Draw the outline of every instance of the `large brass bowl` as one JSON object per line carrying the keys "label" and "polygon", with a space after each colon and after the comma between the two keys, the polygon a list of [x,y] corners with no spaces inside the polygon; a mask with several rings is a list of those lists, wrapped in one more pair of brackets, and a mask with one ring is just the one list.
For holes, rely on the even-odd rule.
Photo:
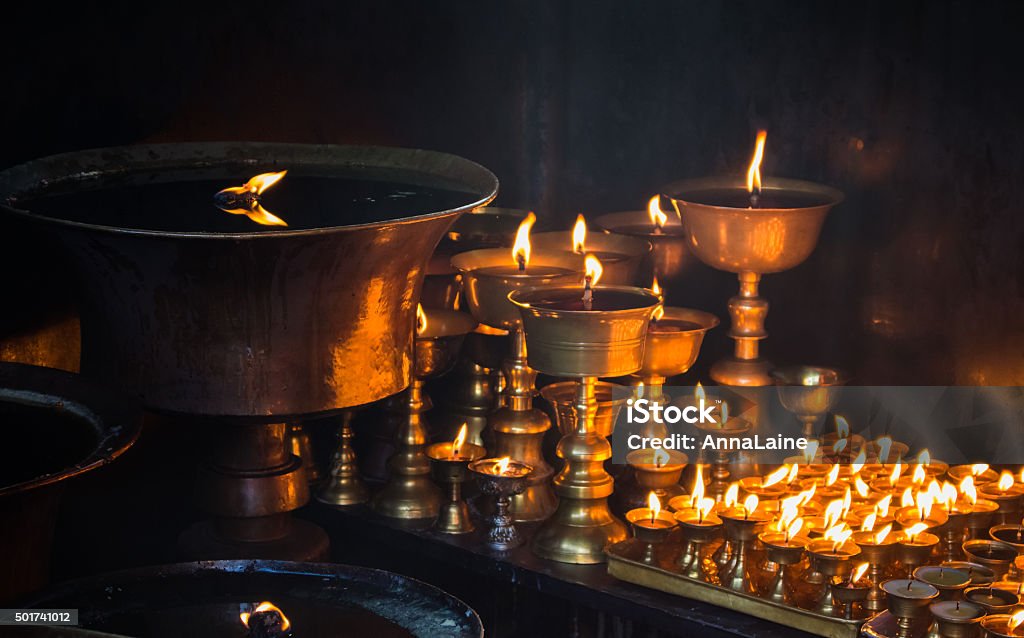
{"label": "large brass bowl", "polygon": [[464,299],[470,311],[479,322],[495,328],[510,330],[520,323],[519,311],[508,299],[509,293],[515,290],[537,286],[581,285],[584,273],[583,256],[566,251],[532,251],[526,273],[541,273],[550,268],[558,269],[557,273],[550,276],[522,276],[517,273],[504,275],[481,272],[482,268],[500,267],[514,264],[511,251],[507,247],[475,250],[455,255],[450,263],[462,273]]}
{"label": "large brass bowl", "polygon": [[669,199],[680,214],[690,248],[701,261],[715,268],[733,273],[750,272],[762,274],[785,271],[803,262],[815,248],[826,213],[843,200],[842,192],[830,187],[800,180],[777,178],[767,180],[762,191],[766,195],[786,193],[800,195],[817,204],[799,208],[738,208],[697,203],[691,199],[698,193],[726,189],[746,190],[739,177],[711,177],[674,182],[663,189],[663,196]]}

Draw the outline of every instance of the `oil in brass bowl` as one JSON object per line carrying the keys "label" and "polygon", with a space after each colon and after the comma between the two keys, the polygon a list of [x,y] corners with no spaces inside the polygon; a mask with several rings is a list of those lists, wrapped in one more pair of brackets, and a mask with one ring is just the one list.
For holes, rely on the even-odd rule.
{"label": "oil in brass bowl", "polygon": [[553,376],[576,377],[615,377],[635,373],[642,364],[645,340],[649,321],[662,300],[650,290],[632,287],[599,285],[593,288],[594,310],[581,309],[582,286],[561,286],[512,291],[508,297],[520,310],[530,350],[531,367]]}
{"label": "oil in brass bowl", "polygon": [[460,271],[463,277],[464,299],[471,313],[482,323],[495,328],[511,329],[521,322],[519,312],[507,299],[511,291],[527,287],[542,286],[546,287],[573,284],[582,285],[584,271],[583,256],[566,251],[550,251],[532,250],[526,271],[519,272],[512,257],[511,250],[504,248],[492,248],[475,250],[455,255],[451,261],[453,267]]}
{"label": "oil in brass bowl", "polygon": [[826,213],[843,200],[842,193],[833,188],[801,180],[773,178],[766,181],[761,191],[762,207],[749,208],[745,184],[737,177],[711,177],[679,181],[664,187],[663,192],[680,214],[690,248],[700,260],[712,267],[733,273],[748,272],[763,274],[785,271],[803,262],[815,248]]}
{"label": "oil in brass bowl", "polygon": [[645,379],[645,384],[652,376],[664,379],[685,373],[696,361],[706,332],[719,325],[719,319],[713,315],[703,311],[686,308],[664,306],[664,313],[661,318],[649,325],[647,332],[642,366],[636,375]]}

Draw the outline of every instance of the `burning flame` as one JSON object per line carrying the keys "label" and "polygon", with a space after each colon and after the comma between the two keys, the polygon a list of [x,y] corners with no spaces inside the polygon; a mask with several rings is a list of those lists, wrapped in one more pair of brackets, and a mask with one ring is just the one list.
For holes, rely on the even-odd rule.
{"label": "burning flame", "polygon": [[931,462],[930,452],[926,449],[924,449],[918,454],[917,459],[917,463],[921,465],[929,465]]}
{"label": "burning flame", "polygon": [[931,493],[927,492],[918,492],[916,499],[916,504],[922,521],[927,519],[931,512],[933,504],[933,499]]}
{"label": "burning flame", "polygon": [[857,476],[861,470],[866,463],[866,451],[862,448],[859,453],[855,458],[851,465],[851,472]]}
{"label": "burning flame", "polygon": [[972,506],[976,505],[977,501],[977,492],[974,484],[974,480],[972,476],[966,476],[961,482],[959,488],[960,493],[965,496]]}
{"label": "burning flame", "polygon": [[924,469],[924,465],[920,464],[915,464],[912,479],[912,483],[916,485],[922,485],[924,482],[927,476]]}
{"label": "burning flame", "polygon": [[843,499],[836,499],[831,501],[826,508],[823,520],[825,528],[830,528],[839,523],[842,517],[843,505]]}
{"label": "burning flame", "polygon": [[893,468],[893,470],[889,477],[890,486],[894,486],[897,482],[902,471],[902,467],[901,462],[897,461]]}
{"label": "burning flame", "polygon": [[660,448],[655,450],[652,456],[652,460],[657,468],[660,468],[669,462],[670,458],[669,454],[663,449]]}
{"label": "burning flame", "polygon": [[958,498],[958,493],[956,487],[951,483],[947,481],[944,481],[941,490],[941,500],[947,510],[952,510]]}
{"label": "burning flame", "polygon": [[832,453],[838,455],[844,451],[847,446],[849,442],[849,438],[841,438],[836,441],[832,446]]}
{"label": "burning flame", "polygon": [[893,441],[891,437],[887,436],[883,436],[875,441],[879,448],[879,458],[880,462],[885,463],[887,462]]}
{"label": "burning flame", "polygon": [[835,419],[835,425],[838,439],[846,439],[850,433],[850,427],[846,419],[842,416],[836,414]]}
{"label": "burning flame", "polygon": [[466,423],[464,423],[459,430],[456,437],[453,442],[452,447],[452,456],[458,456],[465,442],[468,432]]}
{"label": "burning flame", "polygon": [[667,221],[667,216],[660,208],[660,195],[655,195],[649,200],[648,207],[648,213],[652,223],[657,229],[661,229]]}
{"label": "burning flame", "polygon": [[883,527],[879,532],[875,534],[874,539],[874,544],[882,544],[892,530],[892,524],[891,523]]}
{"label": "burning flame", "polygon": [[695,399],[698,403],[706,400],[706,393],[700,381],[696,384],[694,395]]}
{"label": "burning flame", "polygon": [[927,524],[920,522],[912,525],[904,530],[904,533],[908,540],[908,541],[912,543],[918,535],[919,535],[927,529]]}
{"label": "burning flame", "polygon": [[1010,634],[1013,634],[1016,628],[1021,625],[1024,621],[1024,610],[1020,610],[1013,614],[1007,621],[1007,628]]}
{"label": "burning flame", "polygon": [[907,487],[902,494],[901,499],[900,506],[905,508],[906,507],[913,507],[915,503],[911,487]]}
{"label": "burning flame", "polygon": [[763,158],[767,132],[761,129],[757,135],[754,154],[747,172],[746,183],[748,192],[752,193],[761,190],[762,182],[760,168]]}
{"label": "burning flame", "polygon": [[786,478],[786,483],[789,484],[793,482],[797,477],[799,473],[799,464],[795,463],[791,465]]}
{"label": "burning flame", "polygon": [[259,201],[261,195],[285,176],[288,171],[284,171],[260,174],[253,177],[241,187],[231,187],[223,189],[215,194],[215,200],[219,208],[229,213],[245,215],[258,224],[265,225],[288,226],[284,220],[274,215],[262,207]]}
{"label": "burning flame", "polygon": [[997,486],[1002,493],[1006,491],[1012,486],[1014,482],[1014,478],[1012,474],[1005,470],[1001,473]]}
{"label": "burning flame", "polygon": [[850,582],[855,583],[859,581],[864,575],[869,566],[869,562],[863,562],[856,567],[852,574]]}
{"label": "burning flame", "polygon": [[416,311],[416,334],[421,335],[425,332],[428,323],[426,314],[423,309],[421,304],[418,303]]}
{"label": "burning flame", "polygon": [[813,483],[809,489],[800,493],[801,497],[801,506],[805,505],[810,502],[814,495],[816,491],[816,483]]}
{"label": "burning flame", "polygon": [[597,257],[589,253],[585,258],[585,277],[589,280],[589,284],[592,286],[597,284],[603,273],[603,267]]}
{"label": "burning flame", "polygon": [[664,307],[661,305],[657,305],[652,315],[652,321],[656,322],[662,319],[664,315]]}
{"label": "burning flame", "polygon": [[248,628],[251,615],[259,613],[275,612],[281,617],[281,632],[287,631],[291,625],[289,620],[285,614],[277,607],[272,603],[268,601],[262,601],[250,612],[241,612],[239,616],[242,623]]}
{"label": "burning flame", "polygon": [[854,486],[860,498],[864,499],[868,497],[870,490],[868,485],[859,475],[855,475]]}
{"label": "burning flame", "polygon": [[724,505],[726,508],[735,507],[738,503],[739,484],[735,482],[728,487],[723,499]]}
{"label": "burning flame", "polygon": [[511,458],[507,456],[502,458],[495,462],[494,466],[494,470],[497,475],[502,475],[506,473],[510,465]]}
{"label": "burning flame", "polygon": [[755,512],[759,504],[759,497],[755,494],[751,494],[746,497],[743,503],[742,508],[743,506],[745,517]]}
{"label": "burning flame", "polygon": [[889,494],[880,499],[875,505],[875,510],[882,518],[887,517],[893,496]]}
{"label": "burning flame", "polygon": [[840,465],[838,463],[834,463],[828,473],[826,477],[826,481],[825,483],[826,487],[829,487],[836,483],[839,473],[840,469]]}
{"label": "burning flame", "polygon": [[787,542],[798,535],[802,529],[804,523],[803,518],[797,517],[786,527],[785,534],[785,541]]}
{"label": "burning flame", "polygon": [[651,289],[652,293],[658,296],[662,296],[662,291],[660,286],[656,275],[654,275],[652,284]]}
{"label": "burning flame", "polygon": [[696,467],[694,486],[691,492],[691,505],[694,507],[704,498],[705,492],[704,482],[702,476],[702,466],[698,463]]}
{"label": "burning flame", "polygon": [[843,546],[852,535],[852,531],[844,522],[833,527],[826,531],[823,537],[824,539],[833,541],[832,550],[833,552],[837,552],[839,548]]}
{"label": "burning flame", "polygon": [[572,251],[579,254],[585,253],[585,244],[587,229],[585,219],[583,215],[579,214],[574,225],[572,233]]}
{"label": "burning flame", "polygon": [[774,485],[782,481],[789,474],[790,470],[788,465],[781,465],[779,468],[763,478],[761,482],[761,487],[764,488]]}
{"label": "burning flame", "polygon": [[531,250],[530,236],[530,231],[536,220],[536,216],[533,212],[529,212],[525,219],[521,222],[518,228],[512,250],[512,255],[514,262],[518,265],[520,270],[525,270],[529,262]]}
{"label": "burning flame", "polygon": [[873,531],[877,518],[877,514],[873,512],[866,515],[860,527],[860,531],[865,532],[869,532]]}
{"label": "burning flame", "polygon": [[974,464],[970,466],[971,476],[979,476],[989,469],[989,464]]}
{"label": "burning flame", "polygon": [[852,499],[851,490],[847,485],[843,500],[842,517],[844,520],[848,514],[852,503]]}
{"label": "burning flame", "polygon": [[696,508],[698,512],[698,520],[702,522],[710,513],[714,507],[715,501],[710,498],[702,498],[697,503]]}
{"label": "burning flame", "polygon": [[648,507],[651,512],[651,519],[657,518],[661,510],[661,505],[660,501],[655,492],[651,491],[648,497]]}
{"label": "burning flame", "polygon": [[796,496],[787,498],[782,500],[780,504],[780,512],[778,518],[774,527],[776,531],[784,531],[789,524],[799,516],[799,506],[798,504],[800,496]]}
{"label": "burning flame", "polygon": [[806,446],[803,451],[803,457],[807,464],[812,464],[817,454],[819,443],[815,438],[808,441]]}

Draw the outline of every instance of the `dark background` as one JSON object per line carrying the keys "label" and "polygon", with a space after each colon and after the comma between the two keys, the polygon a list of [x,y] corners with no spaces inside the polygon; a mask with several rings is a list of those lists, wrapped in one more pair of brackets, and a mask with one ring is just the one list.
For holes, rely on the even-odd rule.
{"label": "dark background", "polygon": [[[640,207],[660,186],[677,178],[745,171],[757,128],[769,130],[764,174],[817,180],[843,189],[848,199],[828,218],[819,247],[807,263],[789,272],[767,277],[762,289],[772,303],[766,352],[772,360],[844,366],[858,382],[1024,384],[1024,126],[1019,13],[1012,2],[649,1],[377,2],[138,3],[131,6],[25,3],[5,17],[2,166],[45,154],[104,145],[181,140],[263,140],[398,145],[456,152],[490,167],[502,181],[499,204],[537,209],[544,227],[566,227],[574,216]],[[682,277],[669,286],[669,303],[706,308],[722,316],[735,281],[692,262]],[[729,349],[724,329],[710,338],[705,362]]]}

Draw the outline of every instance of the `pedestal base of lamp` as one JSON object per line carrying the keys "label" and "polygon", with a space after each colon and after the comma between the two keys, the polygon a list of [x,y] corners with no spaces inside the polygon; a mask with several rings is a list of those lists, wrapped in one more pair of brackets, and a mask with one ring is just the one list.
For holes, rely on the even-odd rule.
{"label": "pedestal base of lamp", "polygon": [[359,473],[355,453],[350,443],[354,436],[351,426],[352,412],[347,412],[342,415],[342,421],[339,427],[337,448],[332,457],[327,479],[315,496],[318,501],[328,505],[342,507],[365,503],[369,498],[369,493]]}
{"label": "pedestal base of lamp", "polygon": [[606,562],[605,548],[610,545],[625,540],[628,536],[627,525],[613,516],[604,498],[579,501],[562,498],[556,513],[539,528],[532,541],[532,550],[538,557],[559,562],[578,564],[596,564]]}
{"label": "pedestal base of lamp", "polygon": [[184,558],[191,560],[232,559],[265,559],[307,562],[321,562],[329,559],[329,540],[325,531],[315,524],[288,516],[286,534],[280,537],[268,540],[250,541],[235,540],[218,533],[217,524],[210,520],[198,522],[187,529],[178,537],[179,551]]}
{"label": "pedestal base of lamp", "polygon": [[[373,498],[372,507],[374,511],[385,517],[401,519],[433,519],[439,514],[442,498],[442,492],[433,482],[429,474],[429,461],[426,466],[426,473],[415,475],[397,475],[393,473],[391,479]],[[406,464],[402,471],[409,471],[411,464]],[[417,452],[409,452],[411,456]],[[413,459],[414,463],[420,459]]]}
{"label": "pedestal base of lamp", "polygon": [[774,379],[770,376],[770,372],[773,367],[771,363],[764,358],[748,359],[741,359],[734,357],[727,357],[714,363],[711,368],[710,373],[711,378],[720,385],[747,387],[755,387],[776,385]]}
{"label": "pedestal base of lamp", "polygon": [[[542,410],[534,408],[519,410],[503,407],[490,416],[489,425],[493,439],[493,446],[489,453],[494,457],[510,457],[533,467],[525,492],[511,496],[510,514],[515,522],[529,522],[545,520],[553,514],[558,505],[558,500],[550,482],[555,470],[544,459],[542,448],[543,438],[552,425],[548,417]],[[492,508],[490,503],[482,508],[483,513],[489,513]]]}

